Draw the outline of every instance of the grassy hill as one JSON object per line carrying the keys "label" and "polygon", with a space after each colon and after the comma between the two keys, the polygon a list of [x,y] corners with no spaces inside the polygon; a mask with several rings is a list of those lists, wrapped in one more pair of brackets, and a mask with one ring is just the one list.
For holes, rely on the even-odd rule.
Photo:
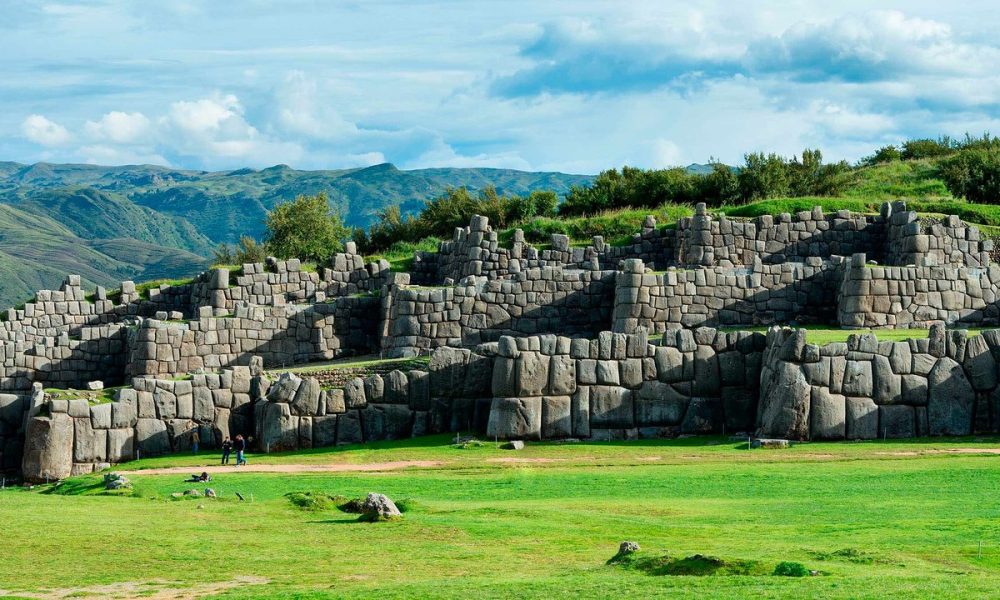
{"label": "grassy hill", "polygon": [[[248,466],[216,472],[210,484],[183,483],[183,479],[219,463],[215,453],[149,459],[120,466],[136,487],[124,493],[103,491],[102,474],[75,477],[61,484],[0,490],[0,520],[6,524],[0,588],[25,597],[104,597],[124,588],[130,597],[297,598],[749,598],[995,598],[1000,556],[996,522],[996,437],[798,444],[787,450],[747,450],[747,443],[718,437],[630,442],[530,443],[518,453],[498,449],[491,443],[457,447],[445,435],[369,445],[250,456]],[[405,506],[402,520],[367,524],[331,505],[296,504],[294,492],[353,498],[374,491],[384,493]],[[642,548],[631,560],[608,564],[622,540],[636,541]],[[781,562],[799,563],[806,573],[801,578],[774,574]],[[219,497],[173,497],[187,490],[211,487]]]}
{"label": "grassy hill", "polygon": [[36,290],[57,288],[67,274],[79,274],[88,286],[96,285],[115,286],[125,279],[141,280],[176,277],[196,273],[204,269],[209,261],[204,257],[185,250],[166,247],[127,237],[119,237],[104,239],[86,239],[79,236],[69,227],[48,217],[0,203],[0,306],[10,306],[21,303],[32,297]]}
{"label": "grassy hill", "polygon": [[475,192],[493,184],[501,194],[523,194],[536,189],[551,189],[563,195],[573,185],[586,184],[592,177],[557,173],[537,173],[500,169],[431,169],[403,171],[390,164],[355,169],[302,171],[279,165],[260,170],[248,169],[220,172],[178,170],[146,165],[113,167],[40,163],[33,165],[0,162],[0,192],[15,193],[18,197],[30,199],[41,191],[70,188],[81,194],[83,188],[90,188],[171,217],[181,218],[194,225],[199,233],[213,243],[237,241],[241,234],[262,235],[266,210],[299,195],[326,192],[349,226],[366,226],[373,222],[378,212],[392,205],[400,205],[405,215],[419,212],[426,201],[441,194],[449,187],[466,187]]}
{"label": "grassy hill", "polygon": [[262,170],[247,169],[222,172],[180,170],[148,165],[107,167],[92,165],[0,162],[0,307],[25,302],[36,289],[57,287],[67,273],[80,274],[90,284],[114,285],[124,279],[142,280],[191,276],[204,268],[216,244],[235,241],[243,234],[262,236],[266,211],[301,194],[326,192],[349,226],[368,226],[379,211],[398,203],[406,214],[418,212],[426,202],[453,186],[478,190],[492,184],[502,193],[522,194],[541,187],[563,193],[590,180],[588,176],[492,169],[436,169],[403,171],[390,164],[355,169],[300,172],[282,164]]}

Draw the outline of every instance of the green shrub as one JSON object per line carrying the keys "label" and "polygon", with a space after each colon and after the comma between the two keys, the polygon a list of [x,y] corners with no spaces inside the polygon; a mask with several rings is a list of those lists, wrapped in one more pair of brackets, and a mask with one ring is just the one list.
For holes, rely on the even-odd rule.
{"label": "green shrub", "polygon": [[805,566],[800,563],[796,562],[783,561],[776,566],[772,575],[778,576],[793,577],[802,577],[810,575],[810,571]]}
{"label": "green shrub", "polygon": [[284,495],[291,504],[303,510],[312,511],[322,511],[330,509],[339,502],[343,502],[346,498],[337,496],[333,496],[320,492],[291,492]]}
{"label": "green shrub", "polygon": [[1000,204],[1000,148],[968,148],[941,162],[941,176],[951,193],[959,197],[963,197],[972,202],[988,204]]}

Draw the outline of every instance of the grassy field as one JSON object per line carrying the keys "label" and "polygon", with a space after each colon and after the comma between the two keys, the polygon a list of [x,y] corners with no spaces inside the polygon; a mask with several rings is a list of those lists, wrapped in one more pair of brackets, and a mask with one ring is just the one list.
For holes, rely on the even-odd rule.
{"label": "grassy field", "polygon": [[[0,589],[24,594],[169,597],[176,589],[220,598],[576,597],[851,598],[872,597],[947,598],[995,596],[1000,564],[1000,482],[997,477],[998,439],[803,444],[784,451],[748,450],[745,443],[709,438],[623,443],[531,444],[520,453],[497,449],[493,444],[453,447],[445,435],[364,447],[251,457],[251,465],[284,465],[285,473],[235,471],[214,476],[220,499],[171,499],[171,494],[191,488],[179,473],[152,475],[148,469],[181,465],[193,472],[215,460],[208,456],[165,457],[128,464],[135,489],[130,498],[102,494],[99,475],[71,479],[60,486],[0,491],[0,522],[6,523]],[[401,521],[369,525],[335,509],[311,512],[291,505],[285,493],[315,491],[352,497],[376,490],[407,501],[408,509]],[[712,562],[687,558],[700,555],[720,558],[723,574],[701,576],[654,574]],[[606,564],[624,539],[643,546],[631,568]],[[819,574],[800,578],[771,575],[777,563],[796,562]],[[385,461],[422,461],[407,469],[377,471]],[[369,471],[317,472],[342,465],[364,465]]]}

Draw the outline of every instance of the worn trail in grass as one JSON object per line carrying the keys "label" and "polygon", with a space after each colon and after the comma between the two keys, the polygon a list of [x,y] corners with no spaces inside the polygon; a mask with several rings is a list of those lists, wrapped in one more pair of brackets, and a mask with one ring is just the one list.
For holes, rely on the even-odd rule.
{"label": "worn trail in grass", "polygon": [[[995,438],[851,444],[804,444],[785,451],[747,451],[744,444],[717,438],[612,444],[537,444],[515,454],[486,445],[462,449],[451,447],[444,436],[377,446],[255,457],[251,461],[291,465],[370,464],[387,460],[429,460],[439,464],[384,472],[222,473],[211,484],[220,499],[172,500],[170,494],[190,488],[181,475],[128,474],[136,484],[133,498],[102,495],[99,475],[76,478],[57,487],[0,492],[0,521],[18,525],[5,528],[4,560],[0,562],[0,589],[28,592],[109,585],[118,582],[168,581],[170,590],[252,576],[269,581],[247,589],[218,589],[220,597],[322,598],[333,597],[604,597],[630,594],[645,597],[985,597],[993,594],[1000,565],[1000,501]],[[640,542],[645,556],[679,559],[699,554],[757,567],[746,574],[698,576],[659,575],[605,564],[624,538]],[[303,511],[284,497],[295,490],[353,497],[375,490],[408,502],[402,521],[368,525],[338,511]],[[767,575],[781,561],[796,561],[823,575],[792,579]],[[203,465],[214,456],[152,458],[135,465],[140,468]]]}

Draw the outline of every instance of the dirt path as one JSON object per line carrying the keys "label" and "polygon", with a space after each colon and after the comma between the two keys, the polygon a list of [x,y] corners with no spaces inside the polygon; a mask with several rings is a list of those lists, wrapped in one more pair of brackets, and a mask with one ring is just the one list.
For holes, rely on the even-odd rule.
{"label": "dirt path", "polygon": [[[12,596],[42,600],[60,600],[68,598],[89,597],[105,598],[117,600],[192,600],[220,593],[224,591],[245,586],[254,586],[266,584],[270,581],[265,578],[250,576],[240,576],[228,581],[187,585],[180,587],[178,583],[158,580],[143,582],[120,582],[109,584],[84,587],[50,589],[39,592],[16,592],[0,590],[0,598]],[[248,592],[248,597],[254,595]]]}
{"label": "dirt path", "polygon": [[885,452],[878,452],[873,454],[887,456],[916,456],[940,454],[979,455],[1000,455],[1000,448],[947,448],[943,449],[929,449],[909,451]]}
{"label": "dirt path", "polygon": [[[343,463],[285,464],[249,464],[237,468],[231,465],[172,467],[141,469],[123,472],[132,475],[184,475],[206,472],[211,475],[243,472],[262,473],[311,473],[362,472],[385,472],[411,468],[429,468],[447,465],[453,461],[429,460],[404,460],[361,464]],[[904,457],[943,454],[968,455],[1000,455],[1000,448],[936,448],[889,452],[872,452],[870,457],[883,456]],[[503,464],[554,464],[593,460],[593,455],[567,458],[527,457],[485,457],[484,463]],[[849,454],[841,455],[830,453],[793,453],[783,454],[776,451],[767,453],[768,458],[783,460],[819,459],[830,460],[855,458]],[[718,457],[710,455],[685,454],[678,457],[648,456],[635,457],[638,461],[653,462],[673,458],[689,460],[704,460]]]}
{"label": "dirt path", "polygon": [[210,474],[249,472],[262,473],[295,473],[318,472],[367,472],[390,471],[414,467],[426,468],[440,466],[447,463],[443,461],[414,460],[410,461],[395,461],[376,463],[354,464],[345,463],[323,464],[250,464],[237,467],[228,465],[173,467],[142,469],[122,472],[129,475],[153,475],[188,474],[206,472]]}

